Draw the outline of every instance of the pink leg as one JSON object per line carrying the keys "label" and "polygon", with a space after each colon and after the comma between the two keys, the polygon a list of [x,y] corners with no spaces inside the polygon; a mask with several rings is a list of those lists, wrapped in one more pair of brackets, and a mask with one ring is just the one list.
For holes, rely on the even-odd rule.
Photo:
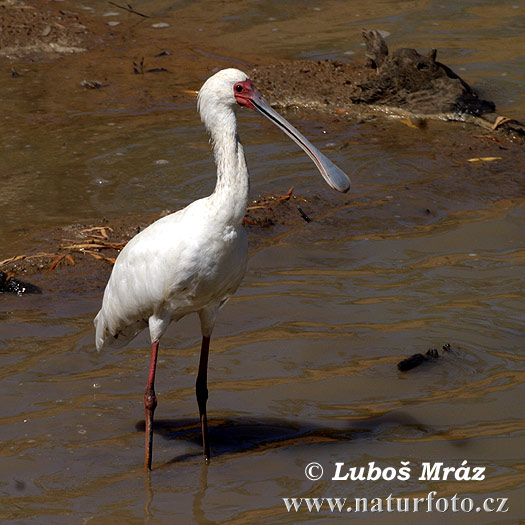
{"label": "pink leg", "polygon": [[206,463],[209,463],[210,454],[208,438],[207,416],[206,409],[206,403],[208,398],[207,381],[208,355],[209,353],[210,337],[203,336],[200,357],[199,368],[196,383],[196,395],[199,408],[204,457]]}
{"label": "pink leg", "polygon": [[151,470],[152,454],[153,428],[153,417],[155,409],[157,405],[157,401],[154,390],[154,383],[159,343],[160,342],[156,341],[152,343],[148,381],[146,390],[144,396],[145,418],[145,461],[144,466],[145,470]]}

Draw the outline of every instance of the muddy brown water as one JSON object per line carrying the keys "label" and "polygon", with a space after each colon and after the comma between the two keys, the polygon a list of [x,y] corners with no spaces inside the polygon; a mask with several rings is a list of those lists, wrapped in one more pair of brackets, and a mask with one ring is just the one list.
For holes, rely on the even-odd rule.
{"label": "muddy brown water", "polygon": [[[381,498],[400,497],[470,498],[475,504],[471,512],[438,511],[409,514],[416,523],[518,523],[524,516],[523,334],[524,206],[522,149],[473,136],[485,133],[463,124],[431,123],[419,130],[396,121],[318,120],[312,113],[286,115],[353,177],[353,189],[345,196],[332,193],[295,146],[255,115],[242,111],[239,125],[251,171],[253,193],[285,193],[293,183],[313,221],[275,228],[264,243],[255,227],[248,226],[252,247],[247,275],[237,294],[222,311],[213,337],[209,376],[212,464],[202,465],[194,386],[200,339],[197,319],[190,317],[172,326],[163,340],[158,369],[154,469],[149,480],[143,476],[143,395],[148,359],[148,340],[144,334],[123,350],[95,353],[92,320],[99,306],[106,270],[92,270],[93,287],[49,287],[49,272],[31,279],[48,287],[41,296],[0,296],[0,371],[2,379],[0,515],[4,523],[290,523],[354,519],[367,523],[405,523],[407,514],[392,512],[341,513],[328,510],[288,512],[282,498],[305,497]],[[211,191],[214,184],[213,160],[192,99],[183,89],[196,89],[213,68],[292,58],[354,58],[362,54],[361,27],[384,29],[391,47],[439,48],[440,57],[486,97],[495,101],[501,114],[525,118],[522,2],[446,2],[411,2],[236,3],[143,1],[133,7],[154,17],[145,21],[101,2],[67,4],[98,27],[89,52],[60,58],[32,57],[1,62],[2,171],[0,260],[45,244],[51,228],[82,222],[110,221],[179,207]],[[367,468],[372,461],[387,474],[409,461],[410,479],[332,480],[338,463]],[[484,480],[419,480],[424,463],[458,467],[485,467]],[[395,366],[401,358],[447,343],[453,348],[439,360],[402,374]],[[133,75],[132,64],[144,55],[146,67],[167,67],[168,72]],[[481,507],[487,498],[506,498],[505,513],[487,512]],[[324,466],[324,476],[315,482],[306,478],[305,467],[314,461]],[[104,88],[91,90],[79,86],[85,78],[102,82]],[[481,157],[500,157],[490,161],[468,161]],[[160,21],[171,25],[167,28],[151,28]],[[155,58],[164,48],[172,54]],[[10,77],[12,66],[22,76]]]}

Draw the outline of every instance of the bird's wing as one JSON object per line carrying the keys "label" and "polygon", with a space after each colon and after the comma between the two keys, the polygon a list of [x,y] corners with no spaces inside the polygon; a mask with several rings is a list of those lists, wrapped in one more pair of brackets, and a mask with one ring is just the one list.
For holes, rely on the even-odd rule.
{"label": "bird's wing", "polygon": [[94,320],[97,330],[96,340],[98,349],[107,344],[123,346],[147,326],[149,318],[164,299],[167,289],[178,286],[178,281],[187,278],[184,261],[187,256],[187,248],[185,240],[190,232],[185,231],[185,209],[158,220],[131,239],[118,256],[104,293],[102,308]]}
{"label": "bird's wing", "polygon": [[223,231],[210,216],[206,198],[194,202],[181,211],[158,220],[133,238],[119,254],[104,294],[103,305],[95,321],[97,328],[97,345],[99,349],[106,344],[125,344],[147,326],[149,318],[154,315],[159,318],[178,319],[189,313],[214,304],[218,306],[234,293],[241,281],[245,271],[247,260],[247,243],[244,229]]}

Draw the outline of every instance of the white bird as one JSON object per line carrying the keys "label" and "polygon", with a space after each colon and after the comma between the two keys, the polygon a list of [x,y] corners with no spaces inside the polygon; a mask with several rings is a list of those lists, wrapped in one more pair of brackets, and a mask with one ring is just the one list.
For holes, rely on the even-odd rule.
{"label": "white bird", "polygon": [[205,461],[209,461],[210,454],[207,430],[207,368],[210,339],[218,311],[235,292],[240,284],[247,266],[247,240],[243,222],[248,200],[249,176],[243,149],[237,132],[236,109],[239,105],[255,110],[268,118],[300,145],[313,161],[331,188],[346,192],[351,187],[348,177],[315,148],[311,143],[265,102],[245,73],[236,69],[226,69],[216,73],[205,82],[198,94],[198,108],[202,121],[211,137],[217,168],[217,184],[211,196],[194,201],[185,208],[158,220],[131,239],[118,256],[105,290],[101,309],[95,319],[97,351],[106,346],[124,346],[148,326],[152,344],[149,373],[144,399],[145,411],[145,469],[150,471],[152,458],[153,416],[157,403],[154,388],[155,372],[160,339],[170,324],[195,311],[200,316],[202,343],[196,386]]}

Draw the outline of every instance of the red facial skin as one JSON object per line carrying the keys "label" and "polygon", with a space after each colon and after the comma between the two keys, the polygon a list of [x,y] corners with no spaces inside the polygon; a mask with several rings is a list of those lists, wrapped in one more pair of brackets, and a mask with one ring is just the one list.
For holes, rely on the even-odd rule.
{"label": "red facial skin", "polygon": [[252,101],[255,97],[255,100],[259,94],[255,87],[253,85],[251,80],[249,79],[235,84],[233,89],[235,98],[239,105],[246,107],[250,109],[254,109],[254,105]]}

